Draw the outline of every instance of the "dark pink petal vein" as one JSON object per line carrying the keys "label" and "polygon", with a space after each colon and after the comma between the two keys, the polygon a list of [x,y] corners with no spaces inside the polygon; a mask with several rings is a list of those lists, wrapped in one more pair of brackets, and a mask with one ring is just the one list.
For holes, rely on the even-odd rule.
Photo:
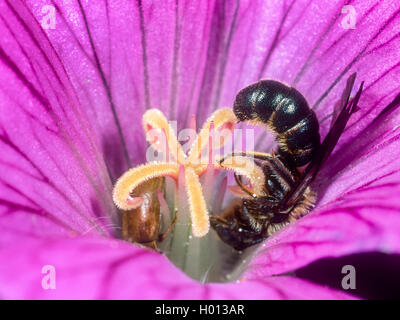
{"label": "dark pink petal vein", "polygon": [[62,64],[43,31],[26,8],[20,4],[12,6],[6,2],[0,4],[0,45],[0,109],[1,179],[0,197],[1,201],[1,234],[3,246],[5,240],[10,243],[21,233],[27,233],[34,237],[39,236],[54,236],[90,233],[109,235],[111,219],[115,212],[110,199],[111,184],[99,146]]}
{"label": "dark pink petal vein", "polygon": [[[215,299],[348,298],[344,294],[288,276],[269,277],[294,270],[320,258],[369,251],[400,253],[399,161],[400,115],[395,109],[398,104],[400,69],[400,4],[395,1],[167,1],[15,1],[7,0],[0,3],[0,183],[0,259],[8,262],[0,265],[0,298],[98,298]],[[305,95],[320,119],[322,134],[326,134],[334,104],[338,101],[346,79],[353,72],[358,72],[357,83],[365,80],[365,91],[360,102],[360,110],[351,121],[336,150],[319,175],[314,187],[320,192],[319,202],[313,212],[267,241],[241,282],[229,284],[200,284],[189,279],[162,256],[110,238],[115,234],[116,212],[111,200],[112,183],[127,168],[145,161],[146,146],[139,119],[146,109],[159,108],[182,128],[186,127],[191,114],[196,114],[199,126],[216,108],[231,106],[237,90],[261,78],[273,78],[294,85]],[[57,272],[57,289],[48,291],[41,287],[43,265],[55,265]],[[348,3],[356,9],[357,17],[356,29],[343,29],[341,9]],[[56,28],[45,30],[41,27],[43,5],[53,5],[56,11]],[[260,140],[260,151],[267,151],[268,144]],[[378,116],[387,106],[394,111]],[[15,271],[25,276],[15,278]]]}
{"label": "dark pink petal vein", "polygon": [[[299,279],[293,279],[289,277],[279,277],[256,280],[245,280],[239,283],[223,284],[209,284],[203,285],[186,277],[180,270],[176,268],[162,255],[135,247],[128,243],[116,240],[83,238],[71,239],[60,238],[53,241],[36,239],[32,241],[15,243],[14,247],[3,250],[4,254],[12,255],[15,249],[21,253],[8,263],[0,265],[0,296],[15,299],[33,298],[42,299],[64,299],[68,298],[81,299],[303,299],[307,298],[332,299],[348,299],[353,297],[343,293],[318,286]],[[55,290],[43,290],[41,285],[43,276],[40,271],[45,264],[55,266],[57,281]],[[21,288],[21,281],[15,274],[23,274],[24,284]]]}

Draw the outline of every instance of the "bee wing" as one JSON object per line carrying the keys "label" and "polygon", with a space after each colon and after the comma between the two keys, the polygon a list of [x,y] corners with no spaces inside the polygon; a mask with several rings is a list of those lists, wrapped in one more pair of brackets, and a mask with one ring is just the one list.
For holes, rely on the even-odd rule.
{"label": "bee wing", "polygon": [[353,99],[350,99],[351,91],[353,87],[356,74],[354,73],[348,78],[346,88],[343,90],[341,108],[331,125],[330,129],[323,141],[317,154],[305,170],[303,178],[297,187],[290,193],[285,201],[282,205],[282,207],[287,208],[291,207],[302,195],[311,182],[313,181],[321,166],[331,154],[345,128],[348,121],[353,113],[357,111],[357,107],[363,88],[364,81],[362,82],[358,91]]}
{"label": "bee wing", "polygon": [[335,104],[334,109],[332,115],[330,126],[330,130],[331,130],[337,119],[343,109],[345,105],[347,105],[349,100],[352,89],[353,88],[356,77],[356,73],[353,73],[348,79],[346,85],[346,86],[343,92],[340,100]]}

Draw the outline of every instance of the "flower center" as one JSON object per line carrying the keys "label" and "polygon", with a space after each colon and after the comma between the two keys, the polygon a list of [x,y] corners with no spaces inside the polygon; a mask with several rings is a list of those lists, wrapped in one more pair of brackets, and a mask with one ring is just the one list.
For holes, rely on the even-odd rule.
{"label": "flower center", "polygon": [[[150,109],[143,116],[142,123],[149,146],[161,155],[162,161],[151,161],[130,169],[120,177],[114,187],[113,198],[116,205],[122,212],[122,235],[125,240],[147,246],[162,252],[168,256],[171,261],[192,277],[204,281],[211,268],[220,268],[217,263],[222,261],[220,246],[235,255],[239,254],[221,242],[215,233],[210,233],[210,213],[217,216],[221,211],[227,185],[227,178],[223,171],[228,170],[247,178],[251,187],[251,192],[254,196],[263,195],[265,181],[262,169],[255,165],[251,158],[242,156],[231,156],[232,148],[226,154],[219,152],[228,142],[232,142],[232,136],[237,120],[231,109],[220,109],[213,113],[198,132],[193,134],[189,150],[185,153],[172,128],[162,112],[156,109]],[[251,197],[238,187],[227,187],[234,194],[243,197]],[[191,119],[191,128],[195,130],[195,118]]]}
{"label": "flower center", "polygon": [[[215,169],[232,170],[237,173],[248,177],[254,188],[255,193],[261,194],[263,187],[263,174],[260,168],[254,165],[252,161],[244,157],[226,158],[221,163],[221,156],[213,156],[213,151],[222,148],[230,137],[236,121],[236,117],[230,109],[221,109],[212,114],[196,137],[187,155],[183,151],[181,146],[176,137],[175,133],[162,113],[156,109],[151,109],[143,115],[143,127],[146,133],[147,140],[154,149],[166,155],[168,160],[172,156],[171,161],[151,162],[138,166],[129,170],[118,179],[114,189],[113,198],[116,206],[122,210],[130,210],[135,209],[143,205],[143,195],[135,195],[135,190],[142,184],[160,177],[169,177],[178,182],[180,169],[183,171],[184,183],[188,200],[193,236],[198,237],[204,237],[209,232],[209,216],[200,177],[206,173]],[[204,156],[204,151],[208,145],[208,152]]]}

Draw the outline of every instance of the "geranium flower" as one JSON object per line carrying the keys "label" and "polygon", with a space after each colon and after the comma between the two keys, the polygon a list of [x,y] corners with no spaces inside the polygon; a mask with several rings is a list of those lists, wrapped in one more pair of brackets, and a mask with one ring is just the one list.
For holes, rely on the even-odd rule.
{"label": "geranium flower", "polygon": [[[353,298],[351,294],[321,286],[292,275],[296,270],[320,259],[372,251],[396,254],[400,252],[399,160],[400,115],[395,109],[399,103],[400,50],[399,21],[400,4],[396,1],[357,1],[341,12],[347,1],[139,1],[13,1],[7,0],[0,3],[0,139],[1,146],[0,227],[0,298],[49,298],[210,299]],[[231,283],[201,283],[188,277],[162,254],[141,248],[119,239],[119,214],[112,200],[112,185],[123,172],[146,161],[147,143],[141,125],[141,116],[150,108],[158,108],[171,120],[177,120],[178,130],[187,127],[193,113],[199,126],[218,108],[231,106],[237,92],[243,87],[264,77],[276,79],[295,86],[305,96],[320,120],[322,137],[326,134],[334,107],[339,99],[347,78],[354,72],[358,74],[356,84],[365,81],[364,91],[359,104],[360,109],[351,119],[333,154],[321,170],[313,186],[319,196],[314,211],[266,240],[238,280]],[[52,267],[55,271],[55,289],[47,288],[42,281]],[[258,145],[259,151],[268,151],[268,143],[261,139]]]}

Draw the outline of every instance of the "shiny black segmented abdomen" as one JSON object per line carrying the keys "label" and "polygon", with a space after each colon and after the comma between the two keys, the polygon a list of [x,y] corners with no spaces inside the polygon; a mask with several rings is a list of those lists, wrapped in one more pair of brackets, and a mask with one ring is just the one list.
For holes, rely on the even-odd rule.
{"label": "shiny black segmented abdomen", "polygon": [[234,112],[239,121],[247,121],[251,120],[261,122],[267,125],[276,135],[276,139],[279,144],[280,153],[289,156],[296,166],[302,166],[310,162],[320,145],[319,125],[318,120],[315,114],[299,91],[280,82],[271,80],[263,80],[246,87],[237,94],[234,104]]}

